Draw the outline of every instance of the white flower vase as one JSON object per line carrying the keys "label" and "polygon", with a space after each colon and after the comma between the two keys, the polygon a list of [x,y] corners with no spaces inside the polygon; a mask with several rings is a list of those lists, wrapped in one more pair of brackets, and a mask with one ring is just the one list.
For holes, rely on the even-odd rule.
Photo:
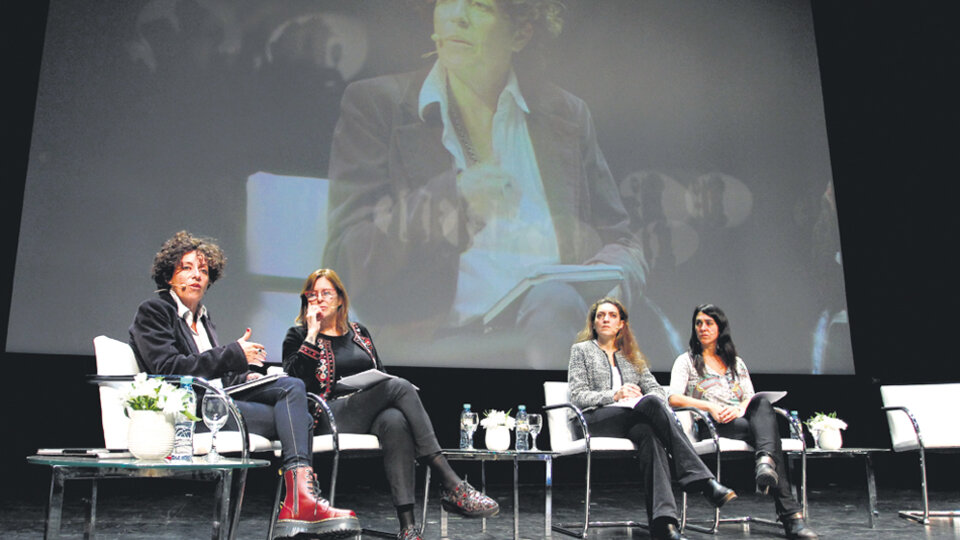
{"label": "white flower vase", "polygon": [[510,430],[504,426],[497,426],[495,427],[485,429],[485,445],[488,450],[499,451],[509,450],[511,441]]}
{"label": "white flower vase", "polygon": [[160,460],[170,455],[173,449],[174,437],[174,425],[171,417],[159,411],[129,410],[128,439],[128,449],[135,457],[145,460]]}
{"label": "white flower vase", "polygon": [[816,438],[817,447],[826,450],[836,450],[842,448],[842,437],[840,429],[831,429],[829,428],[818,431]]}

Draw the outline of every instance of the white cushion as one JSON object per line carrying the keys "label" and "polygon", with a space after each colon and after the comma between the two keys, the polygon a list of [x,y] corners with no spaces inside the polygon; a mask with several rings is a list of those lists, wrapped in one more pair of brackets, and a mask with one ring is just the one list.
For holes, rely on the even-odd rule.
{"label": "white cushion", "polygon": [[[221,431],[217,437],[217,447],[218,453],[242,453],[242,440],[238,431]],[[248,435],[250,452],[262,452],[274,450],[274,446],[272,441],[262,436],[251,433]],[[194,434],[194,455],[204,455],[210,452],[211,444],[212,434],[208,432]]]}
{"label": "white cushion", "polygon": [[[368,434],[343,433],[339,435],[339,447],[341,451],[350,450],[380,450],[380,441],[376,435]],[[313,450],[315,453],[322,452],[333,452],[333,438],[331,434],[315,436],[313,440]]]}
{"label": "white cushion", "polygon": [[[881,394],[884,406],[905,406],[918,422],[924,446],[926,449],[960,448],[960,431],[952,404],[960,393],[960,383],[944,384],[890,385],[881,387]],[[914,428],[907,415],[902,411],[888,411],[887,416],[893,450],[898,451],[916,450],[919,446]]]}
{"label": "white cushion", "polygon": [[[100,397],[102,426],[104,435],[105,447],[111,449],[127,449],[127,432],[129,420],[124,413],[121,388],[130,383],[114,383],[112,384],[101,384],[99,390]],[[126,343],[115,340],[105,336],[98,336],[94,340],[97,368],[97,374],[102,375],[135,375],[139,370],[134,354],[130,346]]]}

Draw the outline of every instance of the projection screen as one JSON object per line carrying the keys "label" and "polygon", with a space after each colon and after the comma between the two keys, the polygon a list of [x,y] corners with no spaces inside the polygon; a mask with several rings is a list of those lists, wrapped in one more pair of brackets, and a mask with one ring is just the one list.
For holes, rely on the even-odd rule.
{"label": "projection screen", "polygon": [[[747,2],[643,0],[567,1],[560,36],[513,56],[519,98],[511,97],[522,136],[506,135],[492,165],[476,174],[511,174],[504,212],[477,222],[462,194],[477,171],[449,151],[454,126],[437,103],[423,107],[425,81],[447,36],[438,35],[430,2],[367,0],[133,0],[122,2],[51,0],[25,192],[7,344],[7,351],[90,355],[92,338],[104,334],[124,340],[138,303],[155,293],[149,266],[162,241],[181,229],[217,239],[229,258],[225,276],[210,288],[204,300],[223,340],[239,338],[247,326],[278,363],[282,338],[298,312],[303,278],[324,265],[339,272],[351,297],[352,317],[368,325],[388,365],[562,370],[589,303],[610,292],[628,302],[632,329],[653,370],[666,371],[688,344],[693,306],[710,301],[726,310],[739,351],[754,373],[853,373],[836,215],[811,8],[807,1]],[[516,290],[526,277],[537,287]]]}

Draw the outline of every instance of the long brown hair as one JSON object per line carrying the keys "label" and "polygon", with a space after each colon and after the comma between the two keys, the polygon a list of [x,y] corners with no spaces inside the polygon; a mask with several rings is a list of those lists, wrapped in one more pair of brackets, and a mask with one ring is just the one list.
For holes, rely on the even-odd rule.
{"label": "long brown hair", "polygon": [[328,279],[334,287],[340,300],[340,304],[336,316],[336,324],[338,332],[345,335],[349,329],[348,321],[349,305],[349,299],[341,280],[334,270],[325,268],[314,270],[306,279],[300,294],[301,305],[299,313],[295,320],[296,323],[302,326],[306,326],[306,316],[308,304],[306,293],[313,290],[315,284],[319,279],[324,278]]}
{"label": "long brown hair", "polygon": [[597,335],[595,327],[595,320],[598,309],[603,304],[612,304],[618,309],[623,325],[615,339],[615,344],[617,348],[631,364],[639,370],[646,366],[647,362],[645,357],[638,346],[629,324],[629,316],[624,306],[619,300],[609,297],[604,297],[593,304],[588,313],[585,326],[577,335],[576,342],[580,342],[597,339]]}

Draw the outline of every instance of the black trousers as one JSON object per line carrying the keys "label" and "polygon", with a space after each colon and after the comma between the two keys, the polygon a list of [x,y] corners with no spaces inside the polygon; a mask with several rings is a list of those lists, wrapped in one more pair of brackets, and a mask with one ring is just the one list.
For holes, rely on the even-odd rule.
{"label": "black trousers", "polygon": [[757,452],[765,452],[773,458],[779,478],[778,486],[770,491],[773,498],[778,516],[788,515],[802,510],[801,506],[794,497],[786,468],[785,459],[782,450],[781,439],[777,424],[776,414],[771,403],[765,398],[758,398],[751,401],[744,416],[726,424],[716,423],[718,434],[723,437],[746,441],[754,447]]}
{"label": "black trousers", "polygon": [[[259,386],[242,393],[235,398],[235,403],[243,416],[249,431],[270,439],[279,439],[281,443],[281,463],[284,470],[299,466],[310,466],[312,462],[312,442],[313,420],[308,408],[304,381],[295,377],[282,377],[275,381]],[[231,418],[226,425],[236,429],[236,422]]]}
{"label": "black trousers", "polygon": [[[413,385],[405,379],[395,377],[355,393],[329,402],[340,433],[368,433],[377,435],[381,443],[385,472],[395,506],[415,504],[415,462],[416,458],[438,454],[440,450],[431,422]],[[329,426],[321,422],[317,427],[317,434],[330,433]]]}
{"label": "black trousers", "polygon": [[697,455],[671,409],[659,397],[649,396],[640,400],[633,409],[618,407],[605,407],[584,413],[591,436],[629,438],[637,447],[637,458],[640,465],[648,519],[665,518],[678,519],[677,507],[670,482],[674,478],[685,491],[690,490],[693,483],[714,477],[711,472]]}

